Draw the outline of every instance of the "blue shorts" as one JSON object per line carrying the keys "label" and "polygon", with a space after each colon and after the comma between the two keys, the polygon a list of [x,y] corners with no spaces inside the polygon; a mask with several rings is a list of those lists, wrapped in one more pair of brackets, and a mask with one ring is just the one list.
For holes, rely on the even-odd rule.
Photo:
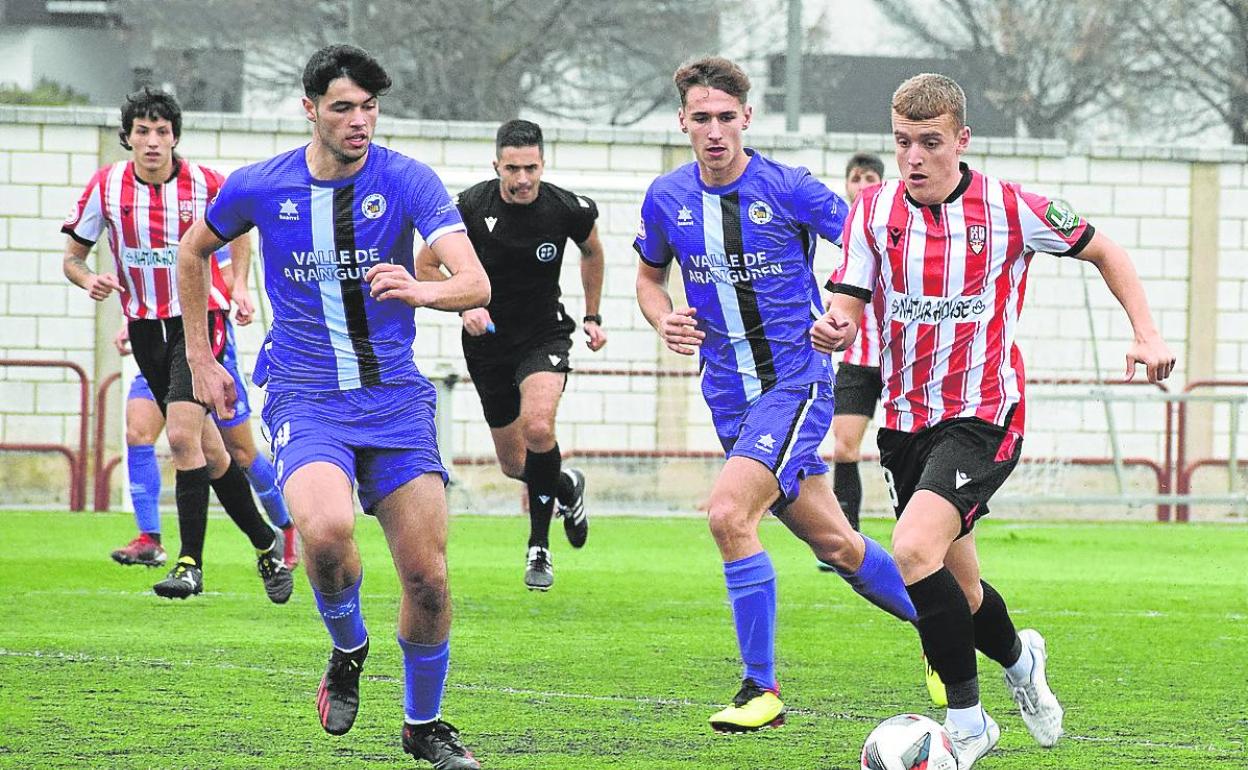
{"label": "blue shorts", "polygon": [[[237,398],[234,405],[236,414],[228,420],[221,420],[214,412],[210,412],[218,427],[229,428],[242,424],[249,418],[251,411],[247,388],[239,370],[236,349],[236,344],[232,325],[227,321],[225,325],[227,335],[222,360],[223,365],[235,380]],[[139,398],[157,401],[141,371],[132,381],[127,400]]]}
{"label": "blue shorts", "polygon": [[801,480],[809,476],[827,473],[828,467],[819,454],[819,447],[830,429],[834,405],[831,384],[820,382],[806,385],[778,386],[765,393],[754,402],[735,409],[711,404],[712,417],[727,457],[748,457],[766,466],[776,477],[782,498],[772,508],[777,511],[797,499]]}
{"label": "blue shorts", "polygon": [[438,451],[435,422],[436,390],[424,379],[417,382],[366,387],[343,391],[300,391],[269,393],[261,415],[270,434],[278,484],[282,487],[290,476],[302,466],[315,462],[331,462],[358,484],[358,496],[365,513],[371,513],[376,504],[407,482],[427,473],[440,473],[444,484],[449,480]]}

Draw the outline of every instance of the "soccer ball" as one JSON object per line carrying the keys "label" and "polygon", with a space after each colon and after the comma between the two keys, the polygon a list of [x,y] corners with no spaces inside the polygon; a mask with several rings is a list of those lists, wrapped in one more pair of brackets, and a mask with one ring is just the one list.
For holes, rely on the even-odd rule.
{"label": "soccer ball", "polygon": [[941,725],[929,718],[914,714],[901,714],[884,720],[867,737],[861,756],[861,770],[958,770],[958,763],[953,751],[951,737]]}

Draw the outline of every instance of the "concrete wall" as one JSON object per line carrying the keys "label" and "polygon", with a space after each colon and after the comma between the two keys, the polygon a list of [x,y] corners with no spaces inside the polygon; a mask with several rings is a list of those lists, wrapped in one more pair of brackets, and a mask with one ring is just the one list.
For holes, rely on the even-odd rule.
{"label": "concrete wall", "polygon": [[[1059,141],[983,139],[973,141],[969,163],[986,172],[1065,199],[1130,251],[1142,276],[1159,325],[1181,361],[1172,391],[1191,378],[1240,378],[1248,358],[1248,148],[1071,146]],[[68,358],[82,364],[97,380],[121,365],[106,343],[117,323],[116,302],[99,308],[61,276],[61,221],[91,174],[102,162],[119,157],[112,128],[113,110],[0,109],[0,357]],[[687,139],[678,132],[551,128],[547,132],[547,179],[597,199],[608,264],[602,312],[611,339],[605,350],[593,356],[577,341],[574,367],[645,368],[693,365],[665,354],[635,306],[633,237],[642,193],[657,173],[689,159]],[[1035,256],[1019,338],[1031,377],[1095,377],[1095,355],[1106,373],[1119,376],[1130,334],[1126,318],[1093,269],[1077,261]],[[714,449],[718,446],[692,380],[674,386],[646,377],[572,377],[560,414],[561,441],[564,448],[635,450],[665,448]],[[493,125],[382,119],[377,141],[432,164],[453,192],[491,175]],[[226,172],[306,142],[307,124],[300,120],[188,114],[181,154]],[[56,371],[0,370],[0,442],[72,440],[76,429],[74,385]],[[1029,417],[1028,454],[1106,454],[1105,410],[1099,403],[1068,397],[1058,402],[1036,400]],[[786,163],[805,165],[839,191],[846,158],[859,148],[889,154],[891,137],[834,135],[797,137],[750,135],[752,145]],[[416,356],[425,372],[464,372],[456,316],[420,310]],[[1126,454],[1161,458],[1162,408],[1152,404],[1121,404],[1113,412]],[[456,388],[451,448],[458,455],[489,454],[492,446],[471,387]],[[579,317],[583,306],[574,256],[562,282],[569,311]],[[245,366],[249,366],[263,331],[257,326],[238,330]],[[1225,445],[1224,418],[1208,422],[1210,447]],[[823,243],[819,260],[821,273],[832,268],[836,250]],[[1191,307],[1204,308],[1211,322],[1192,323]],[[671,422],[683,413],[686,423],[673,434]],[[1092,310],[1084,311],[1085,277]]]}

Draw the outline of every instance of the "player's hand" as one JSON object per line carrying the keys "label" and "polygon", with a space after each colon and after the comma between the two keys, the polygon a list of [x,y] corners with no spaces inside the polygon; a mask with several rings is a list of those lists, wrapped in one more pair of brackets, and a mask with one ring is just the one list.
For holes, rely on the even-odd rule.
{"label": "player's hand", "polygon": [[818,351],[824,353],[832,353],[842,351],[849,347],[853,342],[857,334],[857,326],[852,319],[837,311],[830,310],[815,322],[810,331],[813,347]]}
{"label": "player's hand", "polygon": [[192,377],[194,398],[212,410],[221,420],[233,419],[237,394],[234,378],[216,359],[209,359],[206,363],[199,364],[188,362]]}
{"label": "player's hand", "polygon": [[403,266],[391,263],[381,263],[370,268],[364,278],[370,285],[370,295],[380,301],[399,299],[414,308],[427,306],[434,298],[434,290],[429,286],[430,282],[419,281]]}
{"label": "player's hand", "polygon": [[88,276],[85,288],[89,296],[97,302],[105,300],[113,291],[124,293],[125,289],[115,275],[111,273],[95,273]]}
{"label": "player's hand", "polygon": [[113,338],[113,343],[119,354],[124,357],[131,354],[131,349],[129,345],[128,324],[124,322]]}
{"label": "player's hand", "polygon": [[1148,381],[1152,383],[1158,383],[1168,378],[1174,369],[1176,361],[1175,355],[1158,335],[1145,339],[1136,339],[1126,353],[1126,370],[1125,377],[1129,381],[1134,378],[1137,364],[1143,364],[1146,369]]}
{"label": "player's hand", "polygon": [[255,305],[249,290],[244,286],[236,286],[233,291],[232,296],[235,307],[234,319],[239,326],[248,326],[254,319],[255,309]]}
{"label": "player's hand", "polygon": [[591,351],[595,352],[601,349],[607,342],[607,334],[598,323],[591,322],[587,322],[583,324],[583,330],[588,338],[586,341],[587,346]]}
{"label": "player's hand", "polygon": [[697,328],[695,319],[696,309],[691,307],[684,307],[674,310],[661,318],[659,324],[659,332],[667,347],[674,352],[684,355],[693,355],[705,337],[705,333]]}
{"label": "player's hand", "polygon": [[492,318],[489,313],[485,308],[476,308],[465,311],[462,315],[462,321],[464,330],[471,336],[481,336],[489,332],[493,331],[493,323]]}

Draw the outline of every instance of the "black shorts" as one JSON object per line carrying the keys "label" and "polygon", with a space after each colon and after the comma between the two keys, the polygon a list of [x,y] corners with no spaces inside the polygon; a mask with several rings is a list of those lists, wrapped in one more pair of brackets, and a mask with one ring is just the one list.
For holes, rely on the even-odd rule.
{"label": "black shorts", "polygon": [[978,418],[958,418],[941,422],[914,433],[881,428],[878,434],[880,457],[896,517],[900,516],[916,490],[931,490],[954,505],[963,520],[959,537],[971,531],[976,520],[988,513],[988,501],[1006,480],[1017,464],[1021,453],[1022,439],[1017,434]]}
{"label": "black shorts", "polygon": [[833,390],[834,402],[834,416],[851,415],[858,415],[870,418],[875,414],[876,406],[880,398],[883,386],[880,367],[865,367],[841,362],[836,371]]}
{"label": "black shorts", "polygon": [[[166,319],[146,319],[130,320],[128,324],[130,343],[135,360],[160,408],[164,412],[169,402],[194,401],[192,376],[186,358],[183,322],[180,315]],[[226,343],[226,312],[217,310],[209,312],[208,325],[213,354],[219,362],[224,354]]]}
{"label": "black shorts", "polygon": [[467,368],[482,405],[485,419],[490,428],[502,428],[514,422],[520,414],[521,399],[519,385],[528,376],[538,372],[567,373],[572,371],[570,365],[571,335],[577,324],[562,313],[562,321],[540,330],[522,342],[512,344],[507,338],[491,339],[484,345],[480,339],[464,335],[464,351]]}

